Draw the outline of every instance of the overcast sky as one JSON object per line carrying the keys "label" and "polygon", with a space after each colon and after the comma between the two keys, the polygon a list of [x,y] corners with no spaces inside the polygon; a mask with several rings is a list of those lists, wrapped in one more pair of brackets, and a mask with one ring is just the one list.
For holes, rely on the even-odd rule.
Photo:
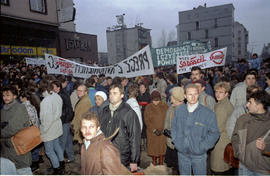
{"label": "overcast sky", "polygon": [[270,0],[74,0],[76,11],[76,21],[75,19],[77,33],[79,32],[97,35],[98,39],[98,52],[107,52],[106,32],[106,28],[118,24],[115,16],[125,13],[125,24],[129,27],[134,27],[135,24],[139,23],[143,23],[143,27],[151,29],[152,43],[152,47],[157,47],[158,41],[160,37],[163,29],[167,34],[174,30],[176,38],[176,26],[178,23],[178,12],[181,11],[190,10],[194,7],[197,7],[206,3],[208,7],[225,4],[233,3],[235,10],[234,12],[235,20],[243,24],[249,32],[249,39],[248,50],[261,54],[262,48],[264,44],[270,43]]}

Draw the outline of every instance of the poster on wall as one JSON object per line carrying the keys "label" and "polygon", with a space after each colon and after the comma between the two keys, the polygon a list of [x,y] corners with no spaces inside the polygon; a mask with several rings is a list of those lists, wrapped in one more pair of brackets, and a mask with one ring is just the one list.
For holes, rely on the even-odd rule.
{"label": "poster on wall", "polygon": [[95,67],[81,64],[50,54],[45,54],[46,65],[48,74],[56,74],[71,75],[75,77],[88,78],[92,75],[96,75],[103,74],[106,76],[117,77],[115,76],[124,77],[128,77],[126,78],[154,74],[154,69],[150,50],[150,46],[147,46],[137,52],[124,60],[116,64],[105,67]]}
{"label": "poster on wall", "polygon": [[203,54],[191,55],[184,56],[180,56],[177,58],[177,62],[176,66],[177,74],[181,74],[189,72],[191,72],[191,68],[195,66],[199,66],[202,69],[220,66],[224,66],[225,64],[226,54],[227,48],[224,48],[217,50]]}

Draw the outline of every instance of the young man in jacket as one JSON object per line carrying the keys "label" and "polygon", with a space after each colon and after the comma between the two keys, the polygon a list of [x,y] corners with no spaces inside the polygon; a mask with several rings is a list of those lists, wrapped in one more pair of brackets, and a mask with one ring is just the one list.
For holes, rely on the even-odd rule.
{"label": "young man in jacket", "polygon": [[112,140],[112,142],[115,146],[120,152],[121,161],[123,165],[130,168],[131,171],[137,171],[137,164],[140,158],[140,145],[141,133],[140,124],[137,115],[133,109],[126,103],[122,101],[124,94],[124,89],[121,84],[113,84],[110,88],[110,94],[109,96],[110,104],[104,108],[101,114],[100,119],[101,125],[101,129],[105,136],[108,137],[112,135],[117,128],[119,128],[119,132]]}
{"label": "young man in jacket", "polygon": [[237,121],[233,132],[231,141],[233,146],[234,152],[234,156],[240,160],[239,175],[252,175],[269,174],[270,170],[270,156],[267,156],[267,154],[270,150],[270,135],[266,135],[269,129],[270,125],[270,118],[268,109],[270,104],[270,96],[264,91],[259,91],[250,95],[248,101],[247,106],[249,113],[242,115]]}
{"label": "young man in jacket", "polygon": [[[5,158],[9,160],[15,164],[16,168],[16,174],[21,175],[32,175],[32,172],[30,166],[32,162],[31,158],[31,152],[29,152],[23,155],[17,155],[16,151],[15,150],[11,141],[11,137],[13,136],[22,129],[26,127],[30,126],[28,113],[24,105],[19,103],[16,99],[18,94],[16,89],[15,87],[7,86],[8,87],[4,87],[2,91],[3,95],[3,100],[5,104],[4,105],[1,111],[1,157]],[[12,173],[5,173],[10,175],[14,173]]]}
{"label": "young man in jacket", "polygon": [[81,175],[114,175],[129,174],[124,172],[124,165],[122,168],[120,157],[120,153],[116,147],[111,143],[110,139],[114,137],[117,133],[117,130],[110,138],[106,138],[100,129],[100,123],[96,114],[92,112],[87,112],[82,115],[81,126],[81,132],[84,138],[83,140],[83,144],[81,148]]}
{"label": "young man in jacket", "polygon": [[172,140],[176,149],[178,150],[179,170],[181,175],[191,175],[192,169],[194,175],[207,175],[207,167],[206,163],[207,159],[207,151],[212,148],[213,148],[215,144],[219,137],[219,130],[217,124],[215,113],[208,108],[198,103],[199,96],[199,92],[198,87],[194,84],[188,84],[185,89],[185,96],[187,103],[182,105],[175,110],[174,118],[172,121],[172,127],[171,132]]}

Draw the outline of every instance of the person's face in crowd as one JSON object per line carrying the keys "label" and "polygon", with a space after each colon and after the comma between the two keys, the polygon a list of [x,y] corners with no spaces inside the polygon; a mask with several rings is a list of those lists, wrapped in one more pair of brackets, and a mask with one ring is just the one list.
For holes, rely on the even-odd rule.
{"label": "person's face in crowd", "polygon": [[96,122],[94,120],[90,120],[82,119],[81,122],[81,132],[85,140],[89,141],[90,140],[96,136],[100,128],[101,127],[97,127]]}
{"label": "person's face in crowd", "polygon": [[146,92],[146,88],[145,85],[141,84],[139,88],[140,93],[142,94]]}
{"label": "person's face in crowd", "polygon": [[111,85],[112,83],[112,79],[108,79],[107,81],[107,85]]}
{"label": "person's face in crowd", "polygon": [[254,99],[255,98],[250,98],[246,105],[247,109],[248,107],[249,113],[257,113],[259,110],[259,104],[256,103]]}
{"label": "person's face in crowd", "polygon": [[197,83],[194,84],[198,87],[199,91],[199,94],[201,94],[205,89],[206,88],[201,85],[203,84]]}
{"label": "person's face in crowd", "polygon": [[84,86],[79,86],[77,89],[77,94],[79,98],[80,98],[86,95],[87,93],[87,88]]}
{"label": "person's face in crowd", "polygon": [[110,89],[109,95],[110,103],[114,105],[120,102],[124,96],[125,95],[121,93],[118,87]]}
{"label": "person's face in crowd", "polygon": [[123,79],[121,83],[123,87],[127,86],[128,82],[128,79],[124,79],[124,81]]}
{"label": "person's face in crowd", "polygon": [[13,101],[18,97],[15,95],[10,91],[4,91],[3,94],[3,100],[5,104],[10,105],[12,102],[13,104]]}
{"label": "person's face in crowd", "polygon": [[22,102],[26,102],[27,100],[27,98],[25,97],[20,96],[20,101]]}
{"label": "person's face in crowd", "polygon": [[160,102],[160,100],[154,100],[152,101],[154,105],[158,105]]}
{"label": "person's face in crowd", "polygon": [[228,92],[226,92],[225,88],[221,87],[219,89],[218,87],[215,91],[215,95],[218,101],[220,101],[227,97],[228,96]]}
{"label": "person's face in crowd", "polygon": [[58,87],[54,84],[52,84],[53,86],[53,90],[55,93],[59,93],[60,91],[60,87]]}
{"label": "person's face in crowd", "polygon": [[185,97],[187,101],[190,105],[196,104],[198,101],[199,96],[199,92],[198,89],[194,88],[187,88],[186,92]]}
{"label": "person's face in crowd", "polygon": [[95,101],[97,106],[100,107],[104,101],[104,100],[101,96],[97,95],[96,97],[95,95]]}
{"label": "person's face in crowd", "polygon": [[192,81],[200,80],[202,76],[199,70],[195,70],[191,72],[191,77]]}
{"label": "person's face in crowd", "polygon": [[256,80],[255,75],[247,75],[245,79],[245,82],[247,86],[250,86],[256,84]]}

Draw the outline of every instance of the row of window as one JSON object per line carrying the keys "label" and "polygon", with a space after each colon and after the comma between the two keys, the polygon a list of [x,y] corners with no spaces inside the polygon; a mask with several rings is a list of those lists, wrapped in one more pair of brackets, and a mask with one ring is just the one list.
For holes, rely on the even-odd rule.
{"label": "row of window", "polygon": [[[29,0],[30,11],[44,14],[47,14],[47,7],[46,0]],[[11,6],[10,5],[10,4],[9,0],[1,0],[1,5]]]}
{"label": "row of window", "polygon": [[[215,18],[214,21],[214,27],[217,28],[218,27],[217,18]],[[197,30],[201,29],[199,27],[199,21],[196,21],[196,30]]]}
{"label": "row of window", "polygon": [[[213,39],[215,40],[214,43],[215,41],[214,47],[218,47],[218,38]],[[208,39],[208,29],[206,29],[205,32],[205,39]],[[191,37],[192,39],[191,35],[191,32],[188,32],[188,40],[192,40]]]}

